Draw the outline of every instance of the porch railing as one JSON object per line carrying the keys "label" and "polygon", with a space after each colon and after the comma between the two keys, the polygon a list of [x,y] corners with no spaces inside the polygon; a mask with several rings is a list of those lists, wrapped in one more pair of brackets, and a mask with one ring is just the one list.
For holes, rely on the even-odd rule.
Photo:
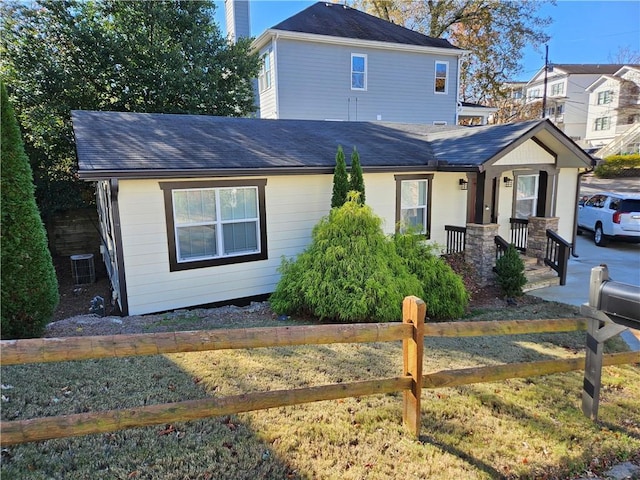
{"label": "porch railing", "polygon": [[496,251],[495,258],[496,262],[504,255],[510,244],[503,238],[499,235],[494,237],[494,242],[496,247]]}
{"label": "porch railing", "polygon": [[557,272],[560,279],[560,285],[565,285],[566,283],[569,255],[570,254],[571,244],[566,241],[555,232],[547,228],[546,232],[547,242],[544,263],[552,269]]}
{"label": "porch railing", "polygon": [[449,225],[445,225],[446,237],[446,254],[462,253],[465,251],[466,243],[466,227],[462,227]]}
{"label": "porch railing", "polygon": [[526,252],[528,231],[528,220],[526,219],[510,218],[511,243],[515,246],[518,251],[522,252]]}

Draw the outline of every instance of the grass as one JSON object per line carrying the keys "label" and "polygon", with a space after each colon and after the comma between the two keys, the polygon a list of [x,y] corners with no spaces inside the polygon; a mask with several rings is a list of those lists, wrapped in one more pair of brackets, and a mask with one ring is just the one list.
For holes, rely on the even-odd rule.
{"label": "grass", "polygon": [[[273,409],[220,418],[14,446],[3,450],[1,478],[66,479],[262,479],[517,478],[564,478],[638,455],[640,439],[640,368],[631,365],[604,368],[599,423],[590,422],[579,410],[583,375],[579,372],[423,391],[422,436],[416,440],[407,435],[401,424],[402,394],[365,397]],[[397,343],[331,345],[177,354],[162,356],[2,367],[2,385],[14,387],[3,391],[2,420],[122,408],[255,391],[282,389],[399,375],[402,369],[401,346]],[[584,354],[585,334],[581,332],[500,337],[425,339],[425,372],[473,366],[571,357]],[[573,312],[557,307],[556,311],[530,305],[506,311],[510,318],[570,316]],[[619,340],[607,344],[609,351],[625,349]],[[487,311],[479,316],[484,319],[506,314]],[[297,324],[294,319],[277,325]]]}

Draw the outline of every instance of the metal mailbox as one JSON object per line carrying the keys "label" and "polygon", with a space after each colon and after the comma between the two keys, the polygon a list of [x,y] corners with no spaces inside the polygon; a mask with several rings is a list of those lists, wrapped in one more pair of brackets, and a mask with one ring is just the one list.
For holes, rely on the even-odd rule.
{"label": "metal mailbox", "polygon": [[609,339],[629,328],[640,329],[640,287],[610,280],[607,265],[601,265],[591,270],[589,302],[581,307],[581,313],[588,317],[589,323],[588,327],[585,369],[582,398],[582,409],[584,414],[593,420],[597,420],[601,382],[604,342]]}

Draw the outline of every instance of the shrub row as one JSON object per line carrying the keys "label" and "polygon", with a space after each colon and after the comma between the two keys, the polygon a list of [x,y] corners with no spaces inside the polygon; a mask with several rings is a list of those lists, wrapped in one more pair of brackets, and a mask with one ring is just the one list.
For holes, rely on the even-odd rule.
{"label": "shrub row", "polygon": [[614,155],[605,158],[602,164],[599,165],[595,168],[594,173],[598,178],[609,178],[635,176],[640,176],[640,154],[631,154],[627,155]]}

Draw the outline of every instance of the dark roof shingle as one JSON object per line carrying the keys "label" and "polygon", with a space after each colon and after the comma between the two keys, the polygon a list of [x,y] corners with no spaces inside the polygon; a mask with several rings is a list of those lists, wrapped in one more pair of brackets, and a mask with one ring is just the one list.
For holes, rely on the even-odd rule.
{"label": "dark roof shingle", "polygon": [[433,38],[346,6],[339,4],[317,2],[299,13],[272,27],[275,30],[314,34],[373,41],[452,49],[459,49],[444,39]]}

